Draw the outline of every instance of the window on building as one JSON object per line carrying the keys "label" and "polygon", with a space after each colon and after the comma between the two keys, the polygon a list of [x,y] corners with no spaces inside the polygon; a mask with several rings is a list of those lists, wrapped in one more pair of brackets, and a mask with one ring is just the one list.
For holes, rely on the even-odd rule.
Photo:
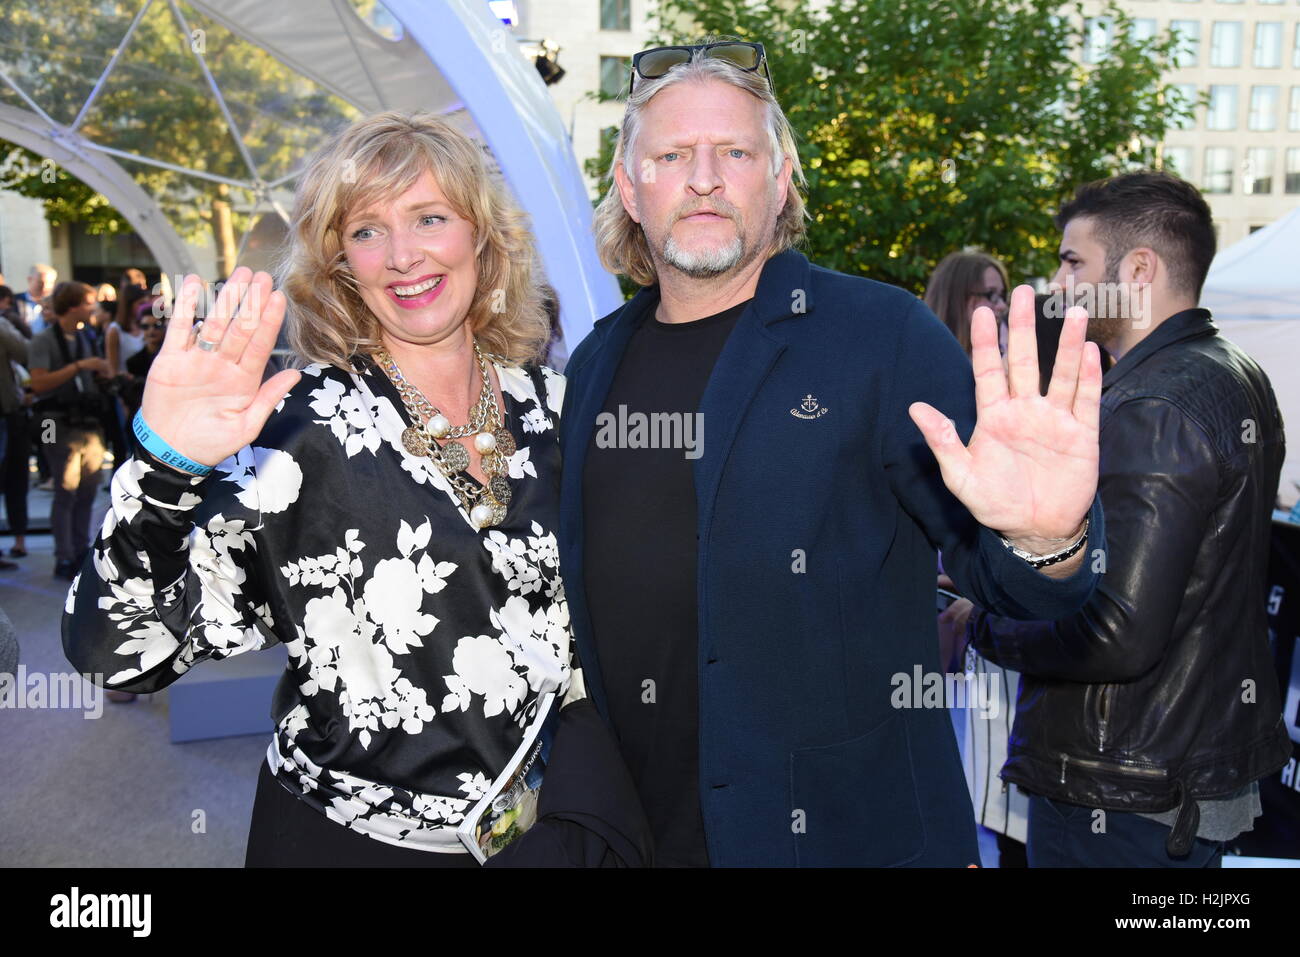
{"label": "window on building", "polygon": [[1260,22],[1255,24],[1255,33],[1253,59],[1253,65],[1258,68],[1277,68],[1281,66],[1282,52],[1282,22]]}
{"label": "window on building", "polygon": [[1272,85],[1252,86],[1250,104],[1250,112],[1248,122],[1248,129],[1258,131],[1271,131],[1276,129],[1277,106],[1279,93],[1279,87]]}
{"label": "window on building", "polygon": [[601,0],[600,7],[600,29],[605,30],[631,30],[630,8],[632,0]]}
{"label": "window on building", "polygon": [[1243,191],[1248,194],[1268,194],[1272,192],[1274,149],[1270,147],[1252,147],[1247,150],[1246,159],[1243,169]]}
{"label": "window on building", "polygon": [[1238,89],[1236,85],[1225,85],[1215,84],[1210,86],[1209,104],[1206,115],[1206,129],[1211,130],[1235,130],[1237,125],[1237,113]]}
{"label": "window on building", "polygon": [[628,84],[630,65],[629,59],[625,57],[601,56],[600,61],[600,88],[602,93],[611,96],[619,96],[623,94]]}
{"label": "window on building", "polygon": [[1182,130],[1195,129],[1197,121],[1196,117],[1197,89],[1195,83],[1177,83],[1169,85],[1176,94],[1170,96],[1171,102],[1176,101],[1180,108],[1191,110],[1191,115],[1178,121],[1173,128]]}
{"label": "window on building", "polygon": [[1187,180],[1192,179],[1193,148],[1186,146],[1166,146],[1163,151],[1163,166],[1165,170]]}
{"label": "window on building", "polygon": [[1171,20],[1169,29],[1177,36],[1178,40],[1173,59],[1173,64],[1176,68],[1193,67],[1198,66],[1201,35],[1201,22],[1196,20]]}
{"label": "window on building", "polygon": [[1297,22],[1295,30],[1292,63],[1293,68],[1300,69],[1300,22]]}
{"label": "window on building", "polygon": [[1205,151],[1202,184],[1203,192],[1215,194],[1226,194],[1232,192],[1234,153],[1233,147],[1207,147]]}
{"label": "window on building", "polygon": [[1284,192],[1288,194],[1300,194],[1300,148],[1289,148],[1286,152],[1286,167],[1284,185]]}
{"label": "window on building", "polygon": [[1153,18],[1139,18],[1133,20],[1130,35],[1133,40],[1137,41],[1153,39],[1156,33],[1157,21]]}
{"label": "window on building", "polygon": [[1287,127],[1289,131],[1300,131],[1300,86],[1292,86],[1290,92]]}
{"label": "window on building", "polygon": [[1216,21],[1212,26],[1211,42],[1210,65],[1214,67],[1237,67],[1241,66],[1242,23],[1238,21]]}
{"label": "window on building", "polygon": [[1106,57],[1113,35],[1113,21],[1108,17],[1086,18],[1084,22],[1085,27],[1083,53],[1083,59],[1085,63],[1097,63]]}

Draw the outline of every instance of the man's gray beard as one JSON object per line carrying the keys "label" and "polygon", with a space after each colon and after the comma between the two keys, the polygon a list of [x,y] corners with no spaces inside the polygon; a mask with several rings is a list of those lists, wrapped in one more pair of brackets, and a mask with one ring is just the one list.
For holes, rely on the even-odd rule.
{"label": "man's gray beard", "polygon": [[694,253],[688,252],[677,244],[674,237],[669,236],[664,245],[662,255],[663,261],[688,276],[697,279],[713,277],[729,271],[739,264],[744,251],[743,241],[739,235],[729,243],[716,249]]}

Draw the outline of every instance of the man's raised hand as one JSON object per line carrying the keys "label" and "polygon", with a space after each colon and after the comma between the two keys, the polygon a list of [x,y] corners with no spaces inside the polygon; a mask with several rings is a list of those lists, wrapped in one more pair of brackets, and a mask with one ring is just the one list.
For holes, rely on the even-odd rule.
{"label": "man's raised hand", "polygon": [[979,522],[1030,552],[1045,553],[1059,549],[1079,532],[1094,498],[1098,482],[1101,375],[1100,355],[1097,344],[1086,342],[1087,313],[1078,307],[1067,310],[1047,396],[1040,395],[1033,288],[1021,285],[1011,297],[1006,370],[999,354],[995,318],[987,306],[975,309],[971,331],[977,419],[969,446],[963,445],[948,417],[924,402],[913,403],[908,411],[938,461],[945,484]]}

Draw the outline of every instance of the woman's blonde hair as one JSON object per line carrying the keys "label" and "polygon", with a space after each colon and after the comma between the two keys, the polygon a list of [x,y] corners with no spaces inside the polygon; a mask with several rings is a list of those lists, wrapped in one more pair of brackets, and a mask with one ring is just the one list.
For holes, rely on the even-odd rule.
{"label": "woman's blonde hair", "polygon": [[625,210],[613,173],[621,162],[629,179],[635,179],[634,154],[643,111],[651,99],[664,88],[680,82],[716,80],[738,87],[763,102],[773,174],[778,174],[785,159],[792,163],[792,176],[784,207],[777,217],[769,257],[790,248],[803,241],[808,215],[800,190],[806,187],[791,125],[772,92],[764,73],[745,70],[724,59],[703,57],[698,49],[689,61],[674,67],[661,77],[638,81],[629,97],[609,173],[610,188],[596,209],[593,226],[598,253],[603,265],[613,273],[626,275],[641,287],[657,283],[657,273],[644,230]]}
{"label": "woman's blonde hair", "polygon": [[321,149],[299,179],[289,231],[279,271],[280,285],[289,300],[286,330],[291,347],[301,361],[325,363],[349,371],[349,357],[381,348],[379,324],[361,298],[343,248],[343,230],[348,214],[378,201],[393,201],[429,171],[455,211],[473,226],[479,282],[466,319],[485,350],[520,364],[539,358],[551,332],[543,303],[537,257],[526,217],[501,184],[491,179],[478,144],[433,114],[389,111],[362,118],[340,132]]}

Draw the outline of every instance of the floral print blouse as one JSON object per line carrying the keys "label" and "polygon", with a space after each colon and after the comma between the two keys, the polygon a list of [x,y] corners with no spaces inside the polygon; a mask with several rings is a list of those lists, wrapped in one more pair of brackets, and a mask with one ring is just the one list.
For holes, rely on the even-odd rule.
{"label": "floral print blouse", "polygon": [[186,477],[140,453],[119,467],[112,482],[112,502],[97,540],[67,598],[63,627],[64,650],[75,667],[109,689],[159,691],[203,659],[220,659],[283,642],[290,658],[272,703],[275,730],[266,759],[281,783],[330,819],[386,843],[434,851],[458,850],[454,829],[513,753],[543,694],[577,692],[582,681],[571,682],[569,613],[560,576],[556,542],[560,465],[557,427],[565,380],[551,370],[494,364],[517,451],[507,461],[512,496],[504,523],[478,531],[434,462],[405,451],[400,434],[411,423],[395,387],[368,357],[357,356],[351,372],[313,364],[271,415],[258,438],[203,477]]}

